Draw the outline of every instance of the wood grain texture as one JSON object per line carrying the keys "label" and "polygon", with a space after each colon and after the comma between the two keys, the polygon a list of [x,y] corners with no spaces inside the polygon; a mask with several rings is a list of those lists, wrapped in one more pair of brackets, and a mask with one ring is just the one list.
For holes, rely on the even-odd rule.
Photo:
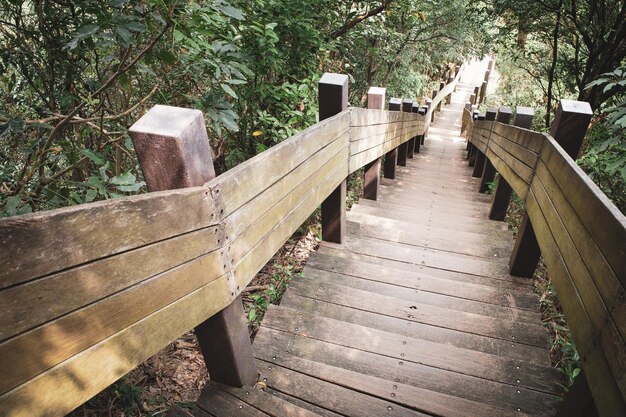
{"label": "wood grain texture", "polygon": [[207,184],[217,194],[224,196],[224,216],[227,216],[251,200],[307,160],[320,149],[341,137],[345,138],[345,145],[348,146],[348,136],[342,135],[349,130],[350,116],[350,110],[346,110],[334,116],[329,118],[301,132],[219,176]]}
{"label": "wood grain texture", "polygon": [[[111,200],[9,218],[0,219],[0,246],[9,249],[0,251],[0,263],[4,266],[0,272],[0,288],[5,288],[71,267],[140,247],[158,241],[218,224],[215,202],[208,187],[193,188],[153,193],[116,200]],[[184,211],[187,216],[179,216]]]}
{"label": "wood grain texture", "polygon": [[533,224],[544,259],[553,279],[553,284],[561,301],[562,307],[579,350],[587,352],[585,356],[581,357],[584,370],[601,415],[624,415],[626,411],[626,406],[605,356],[600,348],[592,348],[594,341],[593,326],[584,309],[583,304],[564,260],[560,252],[556,241],[531,189],[526,200],[526,208]]}
{"label": "wood grain texture", "polygon": [[35,378],[0,396],[0,410],[10,410],[12,417],[30,417],[39,415],[52,416],[63,416],[96,394],[158,351],[164,346],[232,302],[225,275],[189,294],[93,346],[72,357]]}

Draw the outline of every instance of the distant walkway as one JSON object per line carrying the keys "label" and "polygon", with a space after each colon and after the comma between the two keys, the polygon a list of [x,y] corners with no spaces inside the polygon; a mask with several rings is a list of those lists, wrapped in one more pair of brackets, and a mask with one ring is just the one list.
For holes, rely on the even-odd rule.
{"label": "distant walkway", "polygon": [[198,404],[214,416],[250,415],[403,416],[441,415],[446,416],[525,416],[554,415],[560,400],[559,372],[550,367],[546,333],[541,324],[537,298],[530,280],[509,276],[507,263],[514,240],[504,223],[487,220],[489,198],[477,193],[479,179],[472,178],[465,156],[465,141],[459,135],[463,105],[473,89],[472,69],[482,75],[485,63],[475,63],[464,76],[449,104],[438,113],[420,153],[397,170],[397,180],[382,180],[379,201],[360,200],[347,215],[349,236],[345,245],[322,243],[318,252],[312,254],[300,280],[295,278],[279,306],[270,306],[254,343],[264,393],[254,388],[217,388],[210,384]]}

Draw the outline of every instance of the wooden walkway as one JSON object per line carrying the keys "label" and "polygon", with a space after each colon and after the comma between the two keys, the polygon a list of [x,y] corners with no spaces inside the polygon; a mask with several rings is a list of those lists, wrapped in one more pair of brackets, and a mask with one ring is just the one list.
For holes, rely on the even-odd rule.
{"label": "wooden walkway", "polygon": [[537,297],[529,280],[508,276],[508,260],[514,239],[504,223],[487,220],[490,198],[477,193],[479,179],[473,179],[465,157],[465,143],[459,136],[462,107],[474,83],[461,83],[450,104],[438,113],[420,153],[399,169],[396,180],[383,180],[378,201],[360,200],[347,215],[349,236],[345,245],[322,243],[318,252],[311,254],[302,278],[294,280],[279,306],[270,306],[254,343],[262,390],[250,387],[236,389],[209,384],[198,403],[196,416],[317,416],[528,416],[554,415],[559,404],[561,392],[559,372],[549,366],[546,331],[541,326]]}

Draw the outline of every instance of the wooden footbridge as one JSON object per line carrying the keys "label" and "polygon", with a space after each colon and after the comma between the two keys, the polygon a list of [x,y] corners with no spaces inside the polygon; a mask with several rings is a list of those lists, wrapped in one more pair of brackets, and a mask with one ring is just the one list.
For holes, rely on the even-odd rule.
{"label": "wooden footbridge", "polygon": [[[481,101],[489,77],[484,62],[461,66],[425,107],[393,98],[384,111],[384,89],[371,88],[367,110],[347,107],[347,77],[328,73],[320,80],[320,123],[218,177],[214,176],[202,113],[157,105],[130,129],[150,192],[144,195],[0,220],[0,416],[60,416],[71,411],[186,331],[195,328],[211,378],[192,413],[198,416],[624,416],[626,392],[626,219],[573,162],[592,114],[584,103],[561,101],[550,136],[527,130],[533,113],[525,108],[474,114],[471,101]],[[271,305],[251,346],[239,294],[271,256],[321,203],[323,241],[277,307]],[[549,365],[548,335],[542,325],[530,276],[542,254],[577,343],[583,369],[569,393],[562,392],[560,373]],[[502,220],[513,190],[525,204],[527,212],[515,241]],[[364,197],[346,213],[345,207],[346,177],[363,168],[365,180]],[[499,180],[494,197],[479,193],[498,172]]]}

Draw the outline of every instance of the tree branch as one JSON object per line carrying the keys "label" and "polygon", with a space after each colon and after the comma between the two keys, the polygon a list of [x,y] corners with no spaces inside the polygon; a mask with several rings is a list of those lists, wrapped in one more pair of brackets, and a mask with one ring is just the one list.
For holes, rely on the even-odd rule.
{"label": "tree branch", "polygon": [[373,9],[368,10],[366,13],[355,17],[344,25],[331,33],[330,38],[335,39],[343,35],[355,26],[365,20],[382,12],[391,4],[392,0],[383,0],[381,5]]}

